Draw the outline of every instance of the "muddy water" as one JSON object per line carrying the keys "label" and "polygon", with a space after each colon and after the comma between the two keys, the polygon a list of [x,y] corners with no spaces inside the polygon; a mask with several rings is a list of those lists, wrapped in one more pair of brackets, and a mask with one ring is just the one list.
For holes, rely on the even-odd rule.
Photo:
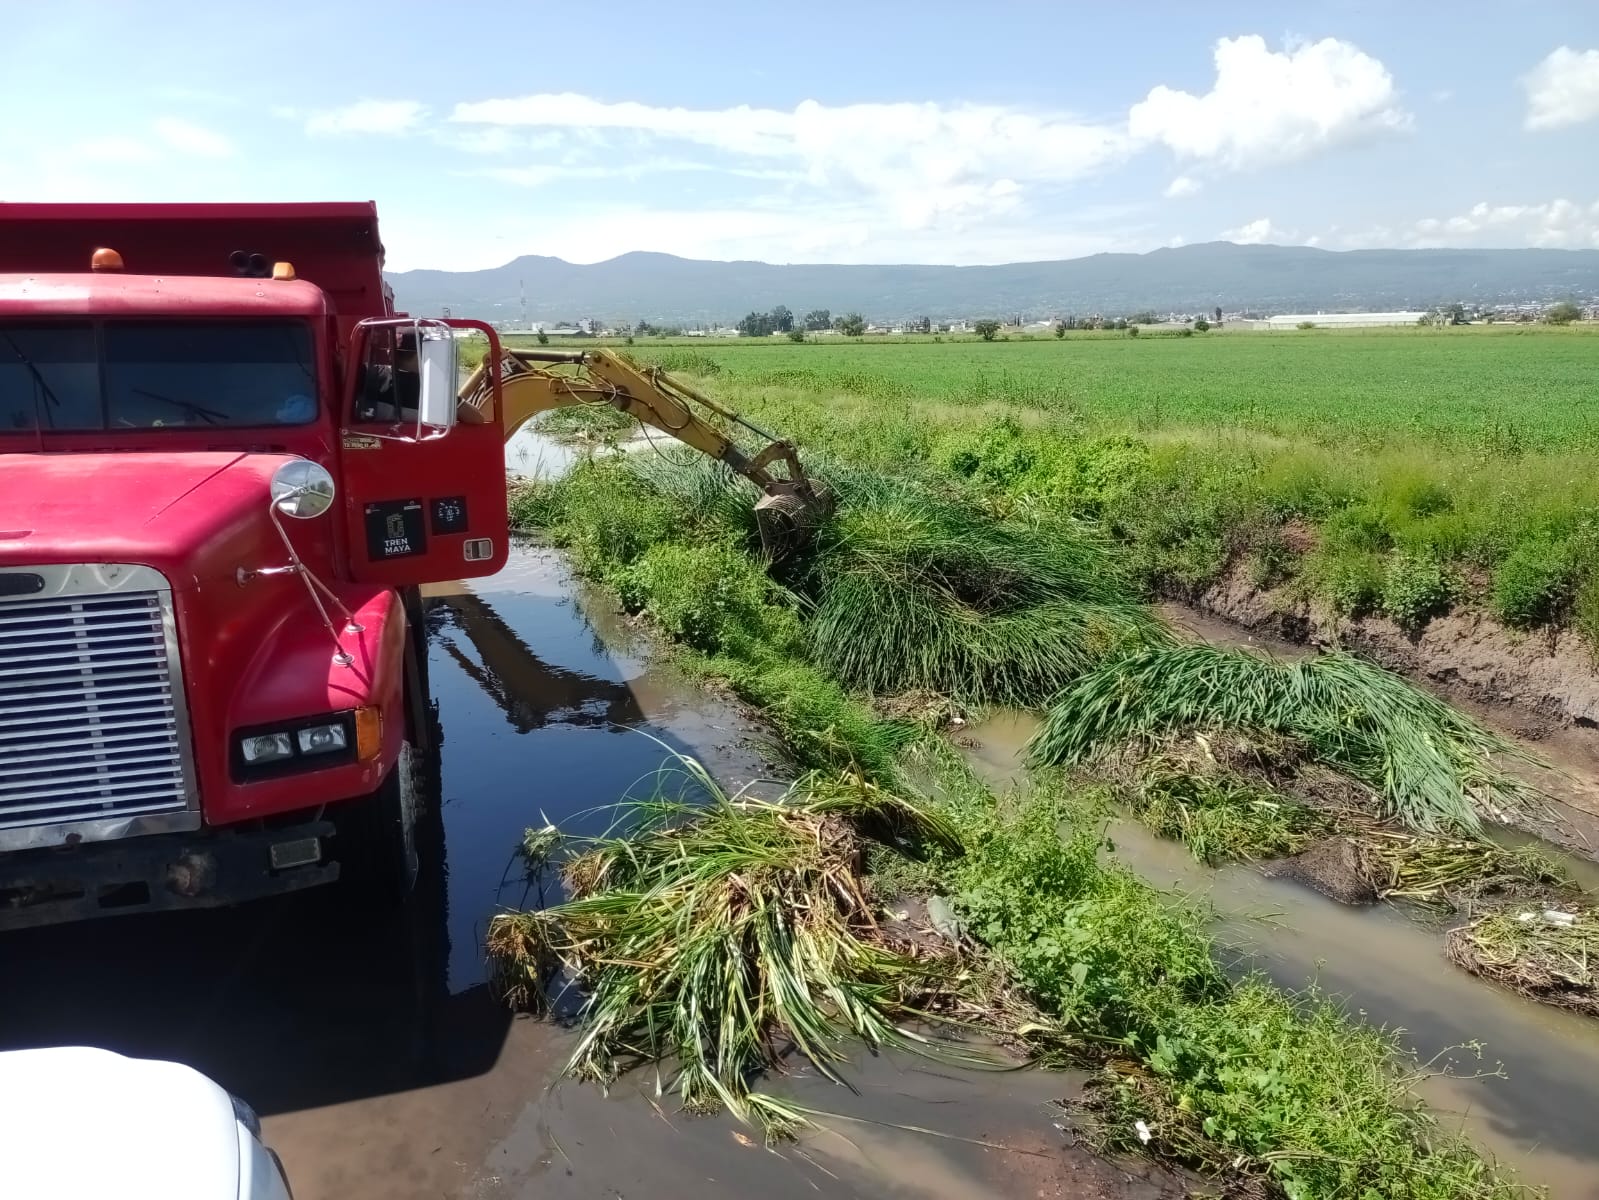
{"label": "muddy water", "polygon": [[572,1036],[544,1023],[513,1017],[488,994],[481,935],[497,907],[523,900],[509,860],[524,827],[547,818],[571,829],[600,829],[605,805],[649,782],[672,748],[699,756],[730,790],[767,773],[744,716],[658,665],[648,664],[629,626],[581,591],[550,552],[521,549],[498,578],[436,590],[428,602],[429,670],[438,738],[418,891],[401,913],[371,913],[333,887],[222,912],[130,917],[0,938],[0,1048],[77,1042],[190,1063],[246,1098],[263,1114],[267,1140],[283,1155],[299,1200],[412,1197],[650,1197],[662,1200],[801,1200],[819,1195],[954,1200],[990,1196],[1168,1197],[1182,1194],[1170,1181],[1138,1179],[1063,1145],[1047,1101],[1070,1090],[1070,1079],[1033,1073],[951,1073],[917,1060],[866,1058],[847,1072],[860,1097],[802,1069],[774,1085],[811,1108],[877,1121],[822,1120],[828,1131],[778,1155],[740,1141],[729,1120],[686,1117],[652,1094],[654,1075],[627,1080],[608,1099],[596,1088],[557,1081]]}
{"label": "muddy water", "polygon": [[[1425,1061],[1441,1054],[1461,1077],[1428,1079],[1417,1090],[1492,1153],[1517,1167],[1528,1182],[1547,1185],[1554,1196],[1599,1199],[1599,1022],[1541,1006],[1467,975],[1444,959],[1439,935],[1389,905],[1360,909],[1339,905],[1292,881],[1270,879],[1248,865],[1205,869],[1178,843],[1159,840],[1134,821],[1117,821],[1107,830],[1117,856],[1154,885],[1191,895],[1215,909],[1217,938],[1288,990],[1316,984],[1373,1023],[1404,1030],[1403,1038]],[[1038,722],[1030,714],[1002,711],[968,730],[978,744],[967,753],[976,770],[997,787],[1012,786],[1021,780],[1020,750]],[[1481,1041],[1481,1058],[1451,1047]],[[1589,881],[1595,865],[1574,860],[1571,865]],[[1464,1078],[1502,1069],[1504,1077]]]}

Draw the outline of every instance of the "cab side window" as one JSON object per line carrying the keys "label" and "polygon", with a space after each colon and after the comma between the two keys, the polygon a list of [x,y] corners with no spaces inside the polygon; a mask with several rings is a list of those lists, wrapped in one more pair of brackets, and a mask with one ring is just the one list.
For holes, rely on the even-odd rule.
{"label": "cab side window", "polygon": [[417,420],[420,392],[420,373],[413,334],[388,328],[374,330],[368,340],[356,390],[354,419],[357,423],[385,425],[413,423]]}

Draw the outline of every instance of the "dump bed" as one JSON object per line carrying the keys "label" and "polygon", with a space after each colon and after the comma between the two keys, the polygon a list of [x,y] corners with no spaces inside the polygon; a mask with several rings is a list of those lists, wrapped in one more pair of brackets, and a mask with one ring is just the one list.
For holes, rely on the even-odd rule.
{"label": "dump bed", "polygon": [[106,246],[118,251],[129,274],[168,276],[227,276],[241,273],[233,264],[235,254],[292,263],[298,276],[323,289],[345,328],[362,318],[391,313],[393,296],[382,279],[383,248],[379,238],[375,203],[356,203],[194,204],[0,204],[0,273],[46,274],[87,272],[95,249]]}

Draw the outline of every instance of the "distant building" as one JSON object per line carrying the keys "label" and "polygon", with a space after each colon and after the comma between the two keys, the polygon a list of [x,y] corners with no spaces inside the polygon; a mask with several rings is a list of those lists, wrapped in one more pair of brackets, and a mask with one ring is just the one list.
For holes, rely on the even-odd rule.
{"label": "distant building", "polygon": [[[1415,325],[1429,313],[1422,311],[1407,312],[1327,313],[1274,315],[1261,319],[1240,320],[1236,323],[1246,328],[1258,330],[1291,330],[1306,322],[1325,328],[1350,328]],[[1232,326],[1233,320],[1226,323]]]}

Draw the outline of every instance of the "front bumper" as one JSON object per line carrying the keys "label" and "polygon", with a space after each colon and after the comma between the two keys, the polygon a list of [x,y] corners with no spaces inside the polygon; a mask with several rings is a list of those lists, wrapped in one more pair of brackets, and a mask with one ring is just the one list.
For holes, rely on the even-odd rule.
{"label": "front bumper", "polygon": [[[20,852],[0,858],[0,931],[134,913],[219,907],[330,883],[339,877],[339,864],[325,860],[325,847],[335,828],[330,821],[321,820],[274,828],[204,834],[168,834],[62,848]],[[315,838],[322,852],[308,862],[304,850]],[[293,861],[301,865],[274,868],[274,847],[279,861]]]}

